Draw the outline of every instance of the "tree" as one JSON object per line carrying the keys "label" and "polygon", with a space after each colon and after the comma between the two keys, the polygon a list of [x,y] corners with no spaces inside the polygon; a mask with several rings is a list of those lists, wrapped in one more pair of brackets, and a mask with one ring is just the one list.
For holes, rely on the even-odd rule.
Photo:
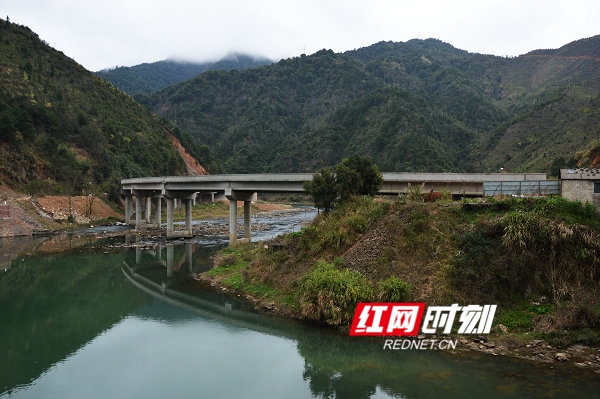
{"label": "tree", "polygon": [[365,195],[374,196],[381,189],[383,182],[383,177],[377,166],[369,159],[356,154],[348,158],[343,159],[341,163],[336,168],[336,173],[337,189],[343,201],[353,195]]}
{"label": "tree", "polygon": [[355,195],[365,195],[374,196],[380,190],[383,183],[383,177],[377,166],[372,163],[369,159],[355,155],[349,158],[345,158],[341,163],[336,166],[334,174],[331,168],[327,167],[314,174],[312,182],[307,182],[304,186],[305,192],[312,196],[315,206],[319,209],[324,209],[325,212],[332,210],[338,202],[343,202]]}
{"label": "tree", "polygon": [[335,177],[336,177],[336,189],[339,194],[342,202],[348,199],[352,196],[358,194],[359,191],[362,184],[360,174],[354,169],[343,162],[337,165]]}
{"label": "tree", "polygon": [[336,179],[334,173],[328,166],[313,175],[313,181],[304,183],[304,190],[312,196],[314,204],[318,209],[322,209],[326,212],[328,212],[334,208],[338,197],[338,193],[336,189]]}

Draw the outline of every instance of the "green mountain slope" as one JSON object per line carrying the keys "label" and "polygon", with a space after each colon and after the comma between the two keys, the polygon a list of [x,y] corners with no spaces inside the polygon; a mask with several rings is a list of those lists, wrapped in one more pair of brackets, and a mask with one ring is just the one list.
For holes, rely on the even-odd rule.
{"label": "green mountain slope", "polygon": [[322,50],[312,55],[293,58],[264,67],[240,71],[208,72],[188,81],[168,87],[151,95],[144,103],[191,134],[199,141],[208,145],[226,172],[312,171],[319,167],[338,163],[342,158],[356,153],[373,158],[382,170],[407,171],[497,171],[501,168],[523,171],[548,172],[563,160],[574,159],[595,146],[600,115],[594,105],[598,102],[600,75],[600,36],[575,42],[556,50],[538,50],[513,59],[469,53],[435,39],[409,41],[405,43],[381,42],[368,47],[340,54]]}
{"label": "green mountain slope", "polygon": [[186,164],[172,145],[172,135],[179,139],[189,152],[208,168],[214,170],[216,166],[208,149],[194,142],[188,135],[152,114],[124,93],[41,41],[36,34],[23,26],[0,20],[0,179],[18,187],[25,187],[32,192],[41,190],[47,192],[78,193],[85,184],[93,183],[116,199],[119,194],[119,179],[126,177],[157,175],[187,174]]}
{"label": "green mountain slope", "polygon": [[216,62],[197,63],[171,60],[165,60],[152,63],[147,63],[130,67],[121,67],[95,72],[98,76],[112,83],[130,95],[149,94],[171,85],[188,80],[208,70],[230,70],[235,69],[239,70],[267,65],[273,62],[269,59],[234,53]]}
{"label": "green mountain slope", "polygon": [[336,55],[329,51],[323,51],[311,56],[285,60],[273,65],[242,71],[210,71],[182,84],[171,86],[151,96],[151,103],[160,115],[175,121],[178,125],[189,131],[193,130],[196,138],[208,144],[226,172],[271,172],[280,170],[286,164],[296,165],[285,169],[297,171],[312,167],[303,155],[302,140],[298,141],[313,125],[317,125],[350,100],[367,94],[377,87],[377,82],[347,57]]}
{"label": "green mountain slope", "polygon": [[509,124],[499,126],[487,137],[486,150],[482,155],[481,161],[485,168],[493,170],[500,168],[516,171],[550,171],[559,167],[574,166],[578,160],[581,166],[591,166],[585,155],[598,144],[600,137],[600,35],[574,42],[555,50],[537,50],[514,59],[499,72],[502,76],[502,101],[506,108],[512,110],[512,118]]}
{"label": "green mountain slope", "polygon": [[[386,169],[407,166],[412,170],[425,170],[435,163],[435,170],[465,170],[463,159],[452,159],[452,154],[464,152],[473,139],[473,134],[432,102],[421,96],[417,90],[413,93],[407,91],[398,84],[384,84],[380,78],[350,56],[323,50],[313,55],[286,60],[266,67],[243,71],[205,73],[187,82],[170,87],[151,96],[151,104],[158,113],[176,123],[209,145],[227,172],[312,171],[321,166],[337,163],[342,157],[351,155],[356,152],[375,158],[378,163],[383,154],[389,159],[385,164]],[[415,162],[391,154],[395,147],[402,147],[402,151],[412,152],[404,145],[422,137],[431,142],[423,152],[430,153],[434,160],[426,158]],[[429,70],[437,67],[418,59],[419,66]],[[435,150],[446,146],[441,155]]]}

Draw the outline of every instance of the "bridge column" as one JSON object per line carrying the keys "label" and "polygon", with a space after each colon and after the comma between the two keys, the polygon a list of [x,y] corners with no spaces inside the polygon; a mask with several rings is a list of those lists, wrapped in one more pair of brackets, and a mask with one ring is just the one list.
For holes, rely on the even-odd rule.
{"label": "bridge column", "polygon": [[237,243],[237,200],[230,200],[229,225],[230,239],[230,245]]}
{"label": "bridge column", "polygon": [[184,234],[190,237],[193,236],[192,229],[192,199],[185,199],[185,229]]}
{"label": "bridge column", "polygon": [[174,199],[175,198],[166,198],[167,208],[167,238],[168,238],[172,237],[174,232],[173,223]]}
{"label": "bridge column", "polygon": [[131,190],[131,195],[135,196],[135,211],[136,215],[135,222],[135,229],[138,231],[144,228],[155,226],[154,221],[152,218],[152,203],[154,198],[156,201],[156,223],[160,228],[160,201],[163,195],[163,190],[158,188],[154,189],[137,189]]}
{"label": "bridge column", "polygon": [[241,191],[233,190],[230,188],[225,188],[225,195],[230,201],[230,245],[234,245],[238,241],[237,236],[237,200],[244,201],[244,235],[243,240],[247,242],[251,242],[251,227],[250,223],[251,219],[251,201],[256,201],[258,193],[250,191]]}
{"label": "bridge column", "polygon": [[251,201],[244,201],[244,237],[248,239],[249,243],[250,242],[251,232]]}
{"label": "bridge column", "polygon": [[[188,238],[193,237],[192,222],[192,201],[196,194],[196,191],[170,190],[166,190],[165,195],[167,203],[167,238],[178,238],[183,237]],[[181,199],[185,205],[185,227],[183,231],[174,231],[173,214],[176,206],[175,206],[177,199]]]}
{"label": "bridge column", "polygon": [[146,201],[145,218],[146,223],[149,224],[151,220],[151,206],[152,200],[150,197],[146,197]]}
{"label": "bridge column", "polygon": [[142,197],[136,195],[136,208],[135,215],[136,213],[135,227],[136,231],[141,229],[141,224],[142,204]]}
{"label": "bridge column", "polygon": [[157,227],[160,228],[161,224],[162,214],[161,215],[162,209],[161,210],[162,204],[162,197],[157,197],[155,200],[155,222]]}
{"label": "bridge column", "polygon": [[128,225],[133,224],[131,220],[132,210],[132,196],[130,195],[125,195],[125,219],[124,223]]}

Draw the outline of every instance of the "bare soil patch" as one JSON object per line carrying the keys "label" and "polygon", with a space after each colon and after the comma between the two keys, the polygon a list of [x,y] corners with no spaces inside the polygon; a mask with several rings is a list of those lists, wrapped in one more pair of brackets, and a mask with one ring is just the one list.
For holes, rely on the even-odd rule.
{"label": "bare soil patch", "polygon": [[123,216],[115,211],[98,196],[92,202],[90,197],[82,196],[75,196],[70,199],[66,196],[47,196],[36,198],[18,193],[4,185],[0,185],[0,203],[4,211],[0,220],[0,237],[6,237],[30,235],[61,229],[70,226],[68,222],[70,214],[74,224],[88,224],[111,218],[122,219]]}
{"label": "bare soil patch", "polygon": [[109,206],[99,198],[97,197],[92,200],[91,197],[83,196],[75,196],[70,198],[63,196],[45,196],[32,201],[37,203],[43,213],[55,220],[67,220],[71,213],[76,223],[88,223],[94,220],[108,219],[112,217],[117,218],[122,217]]}

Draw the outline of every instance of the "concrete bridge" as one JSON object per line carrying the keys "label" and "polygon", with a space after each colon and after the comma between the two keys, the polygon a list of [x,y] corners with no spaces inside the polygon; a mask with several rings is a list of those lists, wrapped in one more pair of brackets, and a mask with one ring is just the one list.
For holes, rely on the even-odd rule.
{"label": "concrete bridge", "polygon": [[[244,240],[251,241],[250,218],[250,203],[257,200],[257,193],[291,193],[304,191],[304,183],[312,180],[313,174],[301,173],[284,173],[282,174],[243,174],[153,177],[125,179],[121,181],[122,191],[125,201],[125,223],[135,224],[136,231],[150,226],[161,227],[162,198],[166,199],[167,225],[167,238],[192,237],[192,205],[197,197],[208,198],[212,201],[216,198],[230,200],[229,226],[230,244],[234,244],[237,240],[237,201],[244,201]],[[447,190],[456,196],[484,196],[484,182],[507,182],[542,181],[547,179],[544,173],[524,174],[494,173],[493,174],[431,173],[390,172],[383,174],[384,182],[379,194],[396,195],[406,194],[411,186],[421,187],[423,192]],[[185,207],[185,227],[183,231],[174,231],[173,214],[177,200],[181,200]],[[131,221],[133,198],[135,198],[135,222]],[[152,202],[154,202],[154,217],[152,217]]]}

